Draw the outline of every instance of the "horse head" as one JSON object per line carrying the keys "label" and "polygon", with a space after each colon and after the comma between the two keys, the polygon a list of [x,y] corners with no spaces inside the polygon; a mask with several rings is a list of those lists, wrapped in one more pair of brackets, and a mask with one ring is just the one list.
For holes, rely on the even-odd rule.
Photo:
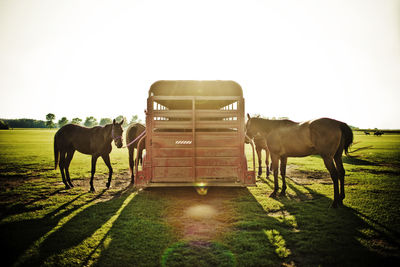
{"label": "horse head", "polygon": [[111,135],[112,133],[112,138],[114,141],[115,145],[119,148],[121,148],[123,145],[122,133],[123,133],[122,125],[124,121],[123,119],[121,122],[117,123],[115,119],[113,121]]}
{"label": "horse head", "polygon": [[258,135],[259,135],[259,131],[254,122],[254,118],[251,118],[249,114],[247,114],[248,119],[246,123],[246,130],[245,128],[246,134],[246,138],[253,139]]}

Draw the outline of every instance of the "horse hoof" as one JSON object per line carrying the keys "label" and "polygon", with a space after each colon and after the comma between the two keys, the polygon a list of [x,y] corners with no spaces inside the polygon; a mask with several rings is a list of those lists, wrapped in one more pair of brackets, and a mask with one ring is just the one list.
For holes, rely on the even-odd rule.
{"label": "horse hoof", "polygon": [[94,193],[95,193],[95,189],[93,188],[91,188],[89,192]]}
{"label": "horse hoof", "polygon": [[70,188],[71,187],[75,187],[74,186],[72,183],[69,183]]}
{"label": "horse hoof", "polygon": [[286,196],[286,192],[285,191],[281,191],[280,196],[285,197]]}
{"label": "horse hoof", "polygon": [[68,190],[72,188],[68,185],[65,185],[65,189]]}
{"label": "horse hoof", "polygon": [[106,186],[108,190],[110,187],[110,183],[107,183]]}
{"label": "horse hoof", "polygon": [[272,198],[276,198],[276,192],[274,191],[275,192],[271,193],[269,197]]}

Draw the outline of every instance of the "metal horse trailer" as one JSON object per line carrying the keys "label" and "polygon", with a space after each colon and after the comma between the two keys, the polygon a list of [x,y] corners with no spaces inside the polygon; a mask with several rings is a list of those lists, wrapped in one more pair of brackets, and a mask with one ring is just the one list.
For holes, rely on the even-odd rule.
{"label": "metal horse trailer", "polygon": [[245,124],[244,101],[241,85],[232,81],[156,81],[151,87],[148,93],[146,117],[146,135],[138,142],[145,142],[146,152],[144,156],[142,170],[138,171],[138,166],[136,165],[136,173],[135,186],[140,187],[195,186],[255,186],[254,159],[254,146],[253,150],[253,170],[249,171],[245,151]]}

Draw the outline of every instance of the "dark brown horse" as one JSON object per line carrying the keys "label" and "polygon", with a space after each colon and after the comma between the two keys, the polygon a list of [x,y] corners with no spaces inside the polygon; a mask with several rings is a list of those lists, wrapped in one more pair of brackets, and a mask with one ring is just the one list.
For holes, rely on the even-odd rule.
{"label": "dark brown horse", "polygon": [[[145,131],[145,126],[139,123],[134,123],[129,126],[126,132],[126,140],[128,149],[129,159],[129,167],[131,174],[131,183],[134,183],[135,161],[134,158],[134,151],[137,146],[140,139],[140,135]],[[137,157],[140,163],[142,164],[142,152],[144,148],[145,150],[145,141],[144,139],[141,143],[139,148],[137,149],[138,157]]]}
{"label": "dark brown horse", "polygon": [[[255,136],[254,139],[255,150],[256,150],[258,161],[258,177],[261,177],[262,175],[262,150],[265,150],[266,158],[266,162],[265,160],[266,166],[266,176],[268,177],[270,173],[269,158],[270,156],[266,141],[262,136]],[[252,142],[249,140],[251,139],[246,136],[245,142],[248,143]]]}
{"label": "dark brown horse", "polygon": [[[345,197],[344,186],[344,181],[345,171],[343,167],[342,157],[343,151],[348,155],[348,148],[353,142],[353,133],[349,126],[345,123],[328,118],[324,118],[298,123],[288,120],[270,120],[258,118],[251,118],[248,114],[248,120],[246,124],[246,134],[251,138],[258,136],[264,137],[271,155],[272,167],[274,175],[274,190],[270,197],[275,197],[279,188],[278,181],[278,173],[279,159],[281,162],[280,168],[282,179],[282,189],[281,194],[285,195],[286,185],[285,178],[287,159],[289,157],[302,157],[310,155],[321,155],[325,165],[329,172],[333,182],[334,188],[334,199],[331,207],[336,207],[342,204]],[[339,180],[340,182],[340,191],[339,188]]]}
{"label": "dark brown horse", "polygon": [[123,130],[121,126],[123,122],[123,119],[119,124],[114,120],[112,124],[108,124],[102,127],[98,126],[92,128],[88,128],[72,124],[68,124],[60,128],[55,135],[54,140],[55,169],[57,168],[58,160],[63,182],[66,189],[73,187],[73,185],[70,179],[69,168],[71,161],[76,150],[84,154],[92,155],[91,168],[90,191],[94,192],[93,180],[94,176],[98,157],[102,157],[109,170],[109,177],[106,185],[109,189],[111,181],[113,170],[111,166],[109,154],[111,152],[112,148],[111,144],[113,140],[118,148],[121,148],[123,144],[122,139],[122,134]]}

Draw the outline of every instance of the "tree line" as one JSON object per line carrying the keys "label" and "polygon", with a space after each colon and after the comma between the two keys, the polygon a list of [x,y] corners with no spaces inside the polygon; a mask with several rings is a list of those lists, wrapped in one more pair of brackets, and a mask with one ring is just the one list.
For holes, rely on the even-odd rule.
{"label": "tree line", "polygon": [[[102,118],[98,121],[94,116],[90,116],[83,120],[77,117],[70,120],[66,117],[62,117],[58,120],[56,120],[56,116],[52,113],[48,113],[45,120],[23,119],[0,119],[0,129],[19,128],[58,128],[63,126],[69,123],[91,127],[99,125],[102,126],[112,123],[113,119],[109,118]],[[126,117],[121,115],[116,118],[118,122],[124,120],[123,127],[125,127],[132,123],[141,122],[137,115],[133,115],[129,122]]]}

